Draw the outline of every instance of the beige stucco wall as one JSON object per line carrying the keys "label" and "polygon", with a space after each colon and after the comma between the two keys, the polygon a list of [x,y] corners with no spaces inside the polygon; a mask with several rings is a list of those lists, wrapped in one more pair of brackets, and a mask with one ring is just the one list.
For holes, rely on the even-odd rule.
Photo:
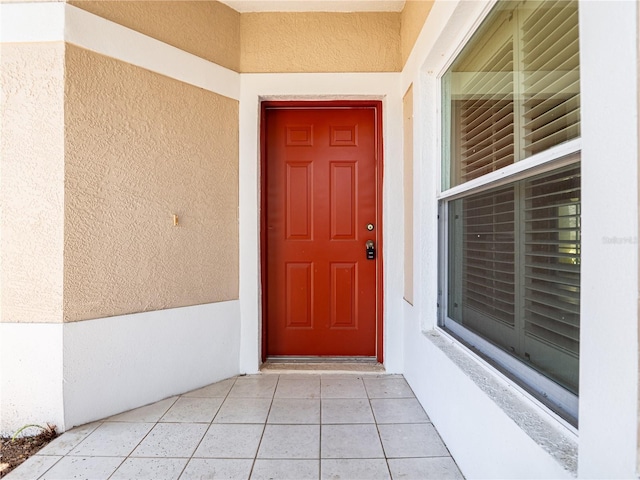
{"label": "beige stucco wall", "polygon": [[64,175],[63,104],[64,92],[64,43],[33,44],[3,44],[0,57],[2,121],[1,139],[0,177],[0,322],[62,322]]}
{"label": "beige stucco wall", "polygon": [[411,84],[403,99],[403,155],[404,163],[403,167],[404,185],[404,299],[412,305],[414,301],[413,274],[414,272],[413,243],[413,207],[414,203],[413,174],[413,84]]}
{"label": "beige stucco wall", "polygon": [[68,3],[186,51],[235,71],[239,71],[240,61],[240,14],[229,7],[216,1],[189,1],[185,0],[171,1],[129,1],[109,0],[105,1],[69,0]]}
{"label": "beige stucco wall", "polygon": [[245,13],[241,15],[241,72],[378,72],[401,71],[400,41],[400,13],[390,12],[331,13],[323,12],[297,13]]}
{"label": "beige stucco wall", "polygon": [[401,44],[402,66],[406,63],[407,59],[428,16],[433,4],[433,0],[407,0],[401,14]]}
{"label": "beige stucco wall", "polygon": [[[237,190],[238,178],[238,102],[69,45],[66,54],[66,103],[64,103],[65,47],[61,44],[2,45],[3,124],[2,143],[1,186],[2,211],[0,269],[1,292],[0,321],[43,322],[70,321],[237,298],[238,278]],[[227,67],[248,72],[399,71],[430,9],[430,1],[409,1],[402,13],[238,13],[214,1],[68,1],[72,4]],[[180,216],[180,226],[172,227],[171,214]]]}
{"label": "beige stucco wall", "polygon": [[400,71],[411,51],[433,4],[433,0],[408,0],[401,13],[381,12],[330,13],[326,12],[284,13],[279,12],[247,13],[241,14],[217,1],[180,0],[166,1],[143,0],[131,1],[101,0],[66,0],[71,4],[235,71],[248,72],[372,72]]}
{"label": "beige stucco wall", "polygon": [[[65,142],[66,156],[66,191],[64,273],[64,320],[71,321],[228,300],[238,298],[238,102],[119,61],[69,45],[66,54]],[[179,226],[173,226],[172,214],[178,214]]]}

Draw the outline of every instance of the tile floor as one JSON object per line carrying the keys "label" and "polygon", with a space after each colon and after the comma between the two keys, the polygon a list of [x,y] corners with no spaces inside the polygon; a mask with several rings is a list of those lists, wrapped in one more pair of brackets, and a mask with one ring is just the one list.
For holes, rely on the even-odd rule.
{"label": "tile floor", "polygon": [[254,479],[300,480],[309,479],[375,480],[380,479],[464,479],[459,469],[405,380],[401,375],[315,374],[297,374],[265,374],[231,378],[197,390],[70,430],[55,440],[5,478],[9,480],[133,479],[137,480]]}

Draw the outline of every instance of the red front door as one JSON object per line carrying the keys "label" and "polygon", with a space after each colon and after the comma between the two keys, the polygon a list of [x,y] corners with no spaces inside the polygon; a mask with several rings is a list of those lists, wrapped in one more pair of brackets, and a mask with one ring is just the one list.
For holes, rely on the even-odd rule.
{"label": "red front door", "polygon": [[[380,260],[378,241],[381,235],[378,219],[377,135],[376,108],[315,108],[309,109],[269,108],[265,110],[265,154],[264,173],[266,177],[264,203],[266,235],[264,249],[266,272],[266,354],[272,356],[375,356],[377,340],[377,264]],[[375,248],[374,259],[367,259],[366,242],[372,240]]]}

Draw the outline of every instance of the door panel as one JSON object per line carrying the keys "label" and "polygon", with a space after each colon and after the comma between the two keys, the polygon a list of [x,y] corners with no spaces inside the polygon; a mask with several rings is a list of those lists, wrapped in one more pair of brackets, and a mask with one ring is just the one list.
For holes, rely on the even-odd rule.
{"label": "door panel", "polygon": [[312,193],[313,189],[312,182],[312,172],[310,163],[287,163],[286,198],[286,222],[287,240],[310,240],[312,229]]}
{"label": "door panel", "polygon": [[286,263],[286,280],[285,291],[286,309],[285,314],[286,324],[286,328],[311,328],[313,324],[312,298],[313,294],[312,285],[312,279],[313,263]]}
{"label": "door panel", "polygon": [[331,328],[357,328],[358,307],[357,286],[357,265],[354,263],[332,263],[331,268]]}
{"label": "door panel", "polygon": [[265,113],[265,180],[266,193],[264,202],[266,235],[264,252],[266,272],[266,347],[268,355],[333,356],[376,356],[377,324],[377,260],[366,260],[365,241],[376,241],[381,234],[377,226],[370,232],[366,226],[377,222],[377,167],[376,112],[373,107],[361,108],[267,109]]}
{"label": "door panel", "polygon": [[356,198],[357,188],[355,180],[357,164],[353,163],[331,162],[331,232],[331,240],[355,240],[356,222]]}

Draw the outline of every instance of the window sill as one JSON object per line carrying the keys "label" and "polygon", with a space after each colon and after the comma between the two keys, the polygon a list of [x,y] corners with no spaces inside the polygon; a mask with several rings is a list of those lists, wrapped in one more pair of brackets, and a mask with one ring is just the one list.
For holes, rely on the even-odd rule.
{"label": "window sill", "polygon": [[575,476],[577,472],[578,448],[577,431],[567,424],[549,412],[519,387],[502,378],[499,373],[466,350],[458,341],[440,329],[423,332],[425,337],[445,355],[517,425],[529,437],[560,464],[566,471],[570,472]]}

